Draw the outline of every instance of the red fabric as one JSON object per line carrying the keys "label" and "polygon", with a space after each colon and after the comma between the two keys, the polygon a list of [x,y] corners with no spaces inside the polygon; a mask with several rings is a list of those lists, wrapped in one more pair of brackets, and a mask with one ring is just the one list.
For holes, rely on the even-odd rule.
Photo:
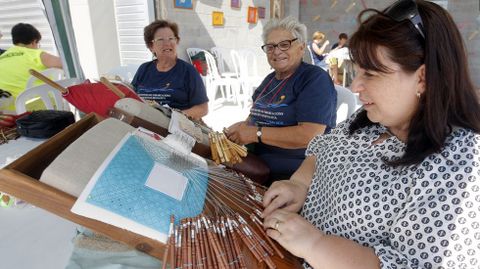
{"label": "red fabric", "polygon": [[198,59],[194,60],[193,59],[192,63],[199,73],[203,76],[205,76],[207,73],[207,65],[205,61],[202,61]]}
{"label": "red fabric", "polygon": [[[91,83],[87,82],[85,83],[68,87],[69,93],[63,96],[64,98],[82,112],[87,113],[94,112],[104,117],[108,117],[108,110],[114,106],[115,102],[119,100],[120,98],[106,86],[101,83]],[[120,84],[113,84],[124,93],[126,98],[132,98],[143,102],[137,94],[125,86]]]}

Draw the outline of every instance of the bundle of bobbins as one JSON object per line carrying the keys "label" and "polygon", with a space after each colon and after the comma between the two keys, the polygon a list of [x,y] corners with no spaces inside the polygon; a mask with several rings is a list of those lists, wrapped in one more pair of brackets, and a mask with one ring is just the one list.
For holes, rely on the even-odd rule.
{"label": "bundle of bobbins", "polygon": [[[270,269],[277,268],[271,257],[278,255],[283,260],[284,256],[279,248],[268,236],[262,225],[261,216],[263,209],[262,200],[265,187],[261,186],[242,175],[229,170],[215,171],[209,171],[210,177],[204,212],[196,217],[182,219],[178,225],[174,224],[175,218],[171,215],[168,239],[163,259],[163,269],[169,264],[169,268],[195,268],[244,269],[248,268],[243,251],[246,247],[258,263],[263,263]],[[220,176],[223,180],[217,180]],[[225,176],[225,172],[230,175]]]}
{"label": "bundle of bobbins", "polygon": [[20,135],[18,133],[16,129],[16,120],[22,117],[31,113],[32,112],[26,112],[20,115],[4,114],[0,112],[0,145],[6,143],[8,143],[9,140],[13,140],[17,139]]}
{"label": "bundle of bobbins", "polygon": [[239,145],[231,141],[226,137],[224,133],[216,132],[210,132],[209,137],[210,145],[212,156],[213,161],[218,164],[222,163],[223,164],[227,163],[234,164],[242,162],[242,157],[247,157],[247,147]]}
{"label": "bundle of bobbins", "polygon": [[11,128],[7,127],[0,127],[0,145],[7,143],[8,143],[9,140],[13,140],[17,139],[20,135],[18,133],[16,129],[16,127]]}

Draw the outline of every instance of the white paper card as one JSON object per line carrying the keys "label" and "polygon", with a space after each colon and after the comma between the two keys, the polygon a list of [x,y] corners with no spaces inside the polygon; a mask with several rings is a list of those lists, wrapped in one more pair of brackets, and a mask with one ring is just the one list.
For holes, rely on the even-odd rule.
{"label": "white paper card", "polygon": [[146,181],[145,185],[150,188],[163,193],[177,200],[181,201],[188,183],[188,179],[178,172],[165,166],[155,163]]}

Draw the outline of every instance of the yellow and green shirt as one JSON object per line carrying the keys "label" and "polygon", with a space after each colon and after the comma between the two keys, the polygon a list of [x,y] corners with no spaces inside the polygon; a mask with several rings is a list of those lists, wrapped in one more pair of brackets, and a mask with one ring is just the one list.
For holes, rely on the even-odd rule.
{"label": "yellow and green shirt", "polygon": [[[29,69],[33,69],[37,71],[41,71],[48,68],[42,63],[40,56],[43,50],[17,46],[13,46],[0,55],[0,88],[11,93],[15,99],[20,93],[24,91],[28,80],[31,75],[29,73]],[[1,110],[15,111],[14,103],[6,107],[0,109]]]}

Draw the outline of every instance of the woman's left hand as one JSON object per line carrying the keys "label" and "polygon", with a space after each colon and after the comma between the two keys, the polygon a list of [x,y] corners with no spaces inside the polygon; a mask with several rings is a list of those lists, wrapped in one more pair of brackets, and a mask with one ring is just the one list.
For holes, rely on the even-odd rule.
{"label": "woman's left hand", "polygon": [[324,234],[301,216],[297,214],[279,208],[264,219],[264,226],[267,230],[267,234],[295,256],[303,258],[310,256],[309,252],[315,250],[314,246],[321,238]]}
{"label": "woman's left hand", "polygon": [[248,125],[245,121],[241,121],[243,122],[238,122],[225,129],[225,133],[228,139],[238,144],[242,145],[249,144],[255,142],[257,142],[256,130],[257,130],[255,126]]}

